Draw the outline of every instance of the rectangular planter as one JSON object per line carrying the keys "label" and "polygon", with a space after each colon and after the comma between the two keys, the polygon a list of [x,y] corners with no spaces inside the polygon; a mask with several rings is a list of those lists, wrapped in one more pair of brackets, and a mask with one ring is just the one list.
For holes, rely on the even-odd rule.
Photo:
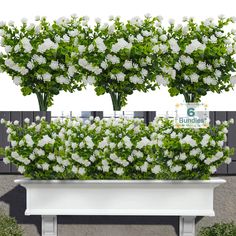
{"label": "rectangular planter", "polygon": [[[45,227],[45,221],[47,226],[51,224],[50,229],[56,230],[56,215],[118,215],[169,216],[180,216],[180,236],[191,236],[195,235],[195,216],[214,216],[213,202],[214,188],[226,181],[224,179],[213,178],[209,180],[193,180],[177,181],[155,180],[67,180],[63,181],[55,180],[37,180],[19,179],[14,181],[27,189],[27,208],[25,212],[26,215],[43,215],[43,230]],[[57,235],[55,234],[42,234],[45,235]]]}

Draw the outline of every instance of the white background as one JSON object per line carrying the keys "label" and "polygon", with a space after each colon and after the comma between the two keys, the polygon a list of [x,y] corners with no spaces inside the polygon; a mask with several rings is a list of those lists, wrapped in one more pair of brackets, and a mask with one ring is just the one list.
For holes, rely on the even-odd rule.
{"label": "white background", "polygon": [[[202,19],[209,17],[216,17],[221,14],[228,16],[236,16],[236,0],[142,0],[37,0],[1,0],[0,13],[0,20],[8,21],[12,20],[18,23],[24,16],[33,22],[35,15],[46,16],[50,19],[55,19],[64,16],[69,16],[74,13],[80,16],[87,15],[92,19],[99,17],[105,20],[111,15],[118,15],[126,19],[135,16],[142,16],[147,13],[154,15],[161,15],[165,18],[172,18],[179,20],[184,16],[193,16]],[[111,110],[112,108],[110,97],[107,95],[97,97],[92,87],[82,92],[76,92],[73,94],[61,92],[54,100],[54,105],[49,109],[58,115],[61,111],[96,110]],[[146,94],[137,92],[128,98],[128,105],[123,109],[128,111],[135,110],[157,110],[164,114],[168,110],[172,113],[177,102],[183,102],[182,96],[171,98],[168,93],[166,88],[163,88]],[[21,95],[20,88],[14,85],[10,77],[5,74],[0,74],[0,110],[38,110],[37,100],[35,95],[24,97]],[[236,110],[236,90],[231,92],[219,94],[209,94],[201,100],[209,105],[210,110]]]}

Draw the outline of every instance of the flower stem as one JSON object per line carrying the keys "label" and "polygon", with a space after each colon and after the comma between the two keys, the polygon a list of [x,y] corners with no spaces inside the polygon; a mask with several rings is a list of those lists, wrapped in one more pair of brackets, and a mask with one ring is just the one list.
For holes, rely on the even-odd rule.
{"label": "flower stem", "polygon": [[122,107],[122,95],[119,93],[110,92],[111,100],[112,98],[113,110],[116,111],[120,111]]}
{"label": "flower stem", "polygon": [[36,94],[38,101],[40,111],[47,111],[49,102],[48,95],[46,94],[37,92]]}
{"label": "flower stem", "polygon": [[195,94],[189,93],[184,93],[183,95],[185,99],[185,102],[188,103],[195,103],[200,102],[200,99],[195,96]]}

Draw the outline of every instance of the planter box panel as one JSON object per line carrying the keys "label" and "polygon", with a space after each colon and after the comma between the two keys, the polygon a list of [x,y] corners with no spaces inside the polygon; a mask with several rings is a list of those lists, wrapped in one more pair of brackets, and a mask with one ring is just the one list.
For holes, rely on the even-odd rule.
{"label": "planter box panel", "polygon": [[18,180],[17,182],[22,184],[27,190],[27,205],[26,214],[29,215],[177,215],[181,215],[190,216],[194,215],[207,216],[214,216],[213,203],[213,189],[225,180],[214,179],[207,181],[117,181],[42,181]]}

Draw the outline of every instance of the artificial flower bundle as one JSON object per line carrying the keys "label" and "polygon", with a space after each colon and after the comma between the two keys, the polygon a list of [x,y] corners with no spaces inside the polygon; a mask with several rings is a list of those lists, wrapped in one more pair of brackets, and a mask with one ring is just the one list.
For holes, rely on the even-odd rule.
{"label": "artificial flower bundle", "polygon": [[182,25],[177,25],[171,22],[168,30],[167,37],[169,40],[169,45],[167,54],[170,58],[171,68],[174,68],[176,74],[175,78],[170,78],[167,82],[170,95],[175,96],[181,94],[184,96],[186,102],[200,102],[201,97],[206,95],[208,92],[219,93],[223,91],[228,91],[232,88],[234,83],[231,83],[232,72],[235,71],[236,65],[234,57],[236,48],[235,41],[235,29],[230,32],[226,31],[226,27],[232,22],[232,18],[226,18],[223,16],[219,16],[219,20],[216,22],[211,18],[205,20],[199,23],[192,18],[184,18],[184,21]]}
{"label": "artificial flower bundle", "polygon": [[[60,90],[72,92],[76,89],[80,90],[85,85],[77,79],[77,72],[75,68],[68,59],[72,53],[69,49],[74,42],[75,36],[78,41],[80,37],[74,27],[81,29],[82,19],[78,19],[72,16],[70,19],[61,18],[51,23],[47,21],[45,17],[40,18],[36,17],[36,24],[29,24],[26,19],[23,19],[20,27],[17,27],[12,21],[7,24],[1,22],[1,34],[2,38],[1,42],[6,52],[1,57],[1,68],[11,76],[15,84],[21,86],[21,90],[24,96],[33,93],[37,95],[40,111],[46,111],[53,103],[53,97],[59,94]],[[86,29],[86,24],[82,27]]]}
{"label": "artificial flower bundle", "polygon": [[44,17],[36,17],[36,24],[29,24],[24,18],[20,27],[12,22],[0,22],[1,45],[5,50],[0,57],[0,68],[11,76],[15,84],[21,87],[23,95],[36,94],[38,99],[40,110],[45,112],[53,103],[53,97],[63,91],[71,92],[82,89],[89,85],[93,85],[97,95],[110,94],[114,110],[121,110],[127,103],[127,97],[137,91],[147,92],[158,88],[162,85],[167,86],[171,96],[182,94],[187,102],[197,102],[209,92],[219,93],[230,90],[233,86],[235,79],[232,75],[236,67],[235,57],[236,49],[236,30],[228,31],[228,26],[235,21],[234,17],[227,18],[221,15],[218,20],[208,19],[199,22],[191,18],[184,18],[182,24],[175,24],[174,20],[169,20],[169,25],[165,25],[161,16],[153,17],[147,14],[144,18],[135,17],[125,21],[118,17],[111,17],[108,23],[96,18],[94,26],[90,26],[88,17],[78,17],[74,15],[69,18],[63,18],[50,22]]}
{"label": "artificial flower bundle", "polygon": [[25,120],[23,127],[19,125],[18,121],[11,122],[3,120],[1,121],[7,126],[8,140],[12,146],[6,147],[4,162],[15,164],[20,172],[32,179],[152,179],[209,179],[210,175],[216,171],[217,167],[224,163],[230,164],[231,156],[234,150],[226,146],[228,129],[229,125],[233,120],[223,122],[217,121],[215,126],[211,126],[204,129],[175,129],[172,120],[165,118],[157,118],[147,126],[142,119],[114,118],[107,119],[91,118],[83,122],[83,119],[76,119],[54,120],[49,123],[43,118],[38,117],[36,123],[30,123],[29,119]]}

